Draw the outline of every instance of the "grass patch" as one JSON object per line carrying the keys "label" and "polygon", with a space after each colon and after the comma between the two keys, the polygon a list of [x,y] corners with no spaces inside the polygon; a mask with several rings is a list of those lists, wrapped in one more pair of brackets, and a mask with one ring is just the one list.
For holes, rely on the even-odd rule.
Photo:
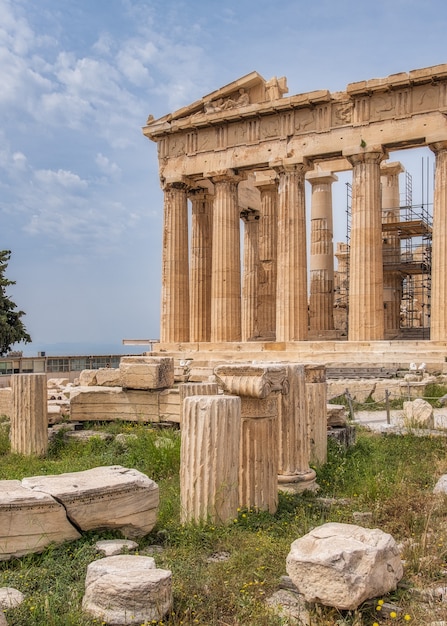
{"label": "grass patch", "polygon": [[[232,522],[224,526],[190,524],[182,526],[179,522],[179,432],[126,424],[98,425],[93,428],[128,435],[123,442],[96,438],[84,443],[66,440],[61,433],[52,442],[47,458],[37,459],[12,455],[2,448],[3,435],[0,427],[0,475],[4,479],[87,469],[101,465],[118,464],[138,469],[158,482],[160,489],[160,511],[157,525],[149,535],[139,541],[139,554],[147,554],[152,544],[162,545],[163,551],[155,555],[156,566],[173,570],[174,611],[161,624],[171,626],[200,624],[204,626],[285,626],[289,623],[268,608],[265,601],[278,587],[281,576],[285,574],[285,561],[292,541],[327,521],[354,523],[353,512],[369,512],[369,525],[391,533],[397,542],[404,542],[405,579],[409,587],[441,586],[447,566],[447,512],[446,499],[433,496],[432,489],[438,477],[447,471],[446,443],[444,437],[382,436],[359,429],[356,445],[346,451],[329,438],[328,462],[316,472],[320,490],[317,494],[280,494],[278,511],[274,514],[241,509]],[[98,556],[93,545],[98,539],[116,537],[117,533],[87,533],[78,541],[48,548],[44,553],[0,563],[0,586],[13,586],[25,594],[26,600],[21,607],[6,612],[9,626],[91,626],[99,623],[83,614],[80,609],[87,565]],[[312,626],[371,626],[377,619],[374,603],[366,603],[356,611],[342,612],[326,607],[312,609]],[[443,617],[441,603],[434,607],[418,602],[415,595],[402,588],[386,598],[412,617],[411,623],[424,624]],[[225,561],[214,558],[225,553]],[[399,617],[393,623],[404,623]]]}

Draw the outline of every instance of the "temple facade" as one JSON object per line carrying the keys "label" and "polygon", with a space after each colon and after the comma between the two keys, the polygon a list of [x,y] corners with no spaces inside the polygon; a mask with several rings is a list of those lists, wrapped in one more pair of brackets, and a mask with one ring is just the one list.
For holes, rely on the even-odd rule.
{"label": "temple facade", "polygon": [[[438,343],[447,341],[447,64],[349,84],[343,92],[316,91],[288,97],[285,77],[265,81],[256,71],[159,120],[149,116],[143,134],[158,145],[160,179],[164,194],[160,347],[182,344],[223,344],[229,342],[291,343],[320,338],[339,339],[334,256],[349,262],[346,314],[347,342],[378,342],[398,332],[401,317],[402,273],[400,269],[399,178],[402,166],[391,158],[393,151],[428,146],[436,156],[432,230],[430,248],[431,263],[430,340]],[[332,189],[338,172],[352,170],[351,236],[348,249],[334,251]],[[307,245],[306,184],[311,190],[309,251]]]}

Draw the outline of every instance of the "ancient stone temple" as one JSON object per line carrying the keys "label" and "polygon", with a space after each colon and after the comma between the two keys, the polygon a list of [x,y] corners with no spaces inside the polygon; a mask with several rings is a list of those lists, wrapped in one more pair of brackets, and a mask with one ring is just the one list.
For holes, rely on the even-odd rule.
{"label": "ancient stone temple", "polygon": [[[305,356],[304,343],[313,343],[312,354],[317,361],[321,340],[336,353],[338,340],[345,339],[342,360],[351,343],[367,351],[373,345],[387,356],[390,337],[398,338],[402,289],[398,176],[402,169],[393,159],[393,151],[427,146],[436,154],[431,261],[430,345],[445,354],[447,331],[447,64],[349,84],[343,92],[316,91],[289,96],[285,77],[266,81],[255,71],[181,109],[159,119],[148,118],[143,135],[157,143],[160,179],[164,194],[161,332],[158,350],[235,350],[272,353],[291,350],[299,344]],[[334,251],[332,189],[338,172],[352,171],[352,213],[349,249]],[[340,298],[335,297],[334,255],[349,259],[345,333],[338,332],[335,320],[340,311]],[[311,190],[311,210],[306,209],[306,187]],[[310,223],[310,250],[305,241]]]}

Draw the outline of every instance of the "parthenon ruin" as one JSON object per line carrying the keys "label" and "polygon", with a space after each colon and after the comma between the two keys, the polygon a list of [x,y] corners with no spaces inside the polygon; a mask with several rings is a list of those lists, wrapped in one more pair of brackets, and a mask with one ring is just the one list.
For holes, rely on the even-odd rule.
{"label": "parthenon ruin", "polygon": [[[402,274],[399,269],[400,256],[399,177],[401,164],[390,159],[393,151],[428,146],[435,155],[435,183],[433,205],[433,228],[429,227],[431,290],[429,324],[430,346],[445,355],[447,333],[447,64],[349,84],[343,92],[316,91],[289,96],[285,77],[265,81],[256,71],[251,73],[177,111],[158,119],[149,116],[143,134],[157,144],[160,178],[164,194],[161,333],[157,350],[210,351],[238,346],[236,350],[273,353],[296,348],[310,342],[315,352],[317,342],[344,344],[344,350],[380,347],[386,353],[393,337],[398,344],[402,291]],[[351,232],[349,244],[349,300],[346,338],[334,326],[334,261],[332,187],[338,172],[352,171]],[[306,217],[305,184],[311,187],[310,221]],[[306,227],[310,223],[310,250],[306,243]],[[419,235],[420,222],[410,224]]]}

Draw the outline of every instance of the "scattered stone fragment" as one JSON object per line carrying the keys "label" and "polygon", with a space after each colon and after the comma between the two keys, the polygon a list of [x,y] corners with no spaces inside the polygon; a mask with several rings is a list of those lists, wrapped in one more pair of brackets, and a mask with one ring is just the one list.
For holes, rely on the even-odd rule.
{"label": "scattered stone fragment", "polygon": [[300,626],[310,626],[311,622],[310,615],[304,599],[301,595],[285,589],[280,589],[266,600],[266,604],[272,608],[278,615],[292,621],[286,622],[289,624],[296,624]]}
{"label": "scattered stone fragment", "polygon": [[353,512],[353,519],[356,524],[360,524],[371,523],[373,518],[373,513],[371,512],[361,512],[355,511],[357,512]]}
{"label": "scattered stone fragment", "polygon": [[126,446],[128,442],[132,440],[136,440],[138,438],[136,434],[132,433],[120,433],[116,435],[115,440],[119,443],[124,446]]}
{"label": "scattered stone fragment", "polygon": [[98,551],[103,553],[106,557],[111,556],[122,554],[126,550],[130,552],[134,551],[138,548],[138,544],[136,542],[129,540],[114,539],[112,540],[101,540],[95,543],[95,547]]}
{"label": "scattered stone fragment", "polygon": [[67,431],[64,436],[67,439],[72,439],[82,441],[88,441],[94,438],[97,438],[105,441],[113,439],[114,436],[110,433],[105,432],[101,431],[87,430],[81,430],[77,431]]}
{"label": "scattered stone fragment", "polygon": [[93,562],[88,565],[85,585],[85,593],[82,603],[83,610],[106,623],[116,626],[131,624],[139,624],[161,620],[172,608],[171,572],[169,570],[157,569],[153,558],[143,556],[124,555],[107,557]]}
{"label": "scattered stone fragment", "polygon": [[414,427],[428,429],[434,429],[434,414],[433,407],[426,401],[421,398],[418,398],[413,401],[408,401],[403,403],[404,425],[408,427]]}
{"label": "scattered stone fragment", "polygon": [[224,552],[218,552],[214,553],[205,560],[209,563],[214,562],[223,562],[229,560],[231,556],[231,553],[223,551]]}
{"label": "scattered stone fragment", "polygon": [[447,494],[447,474],[443,474],[438,480],[434,488],[433,489],[433,493],[436,493]]}
{"label": "scattered stone fragment", "polygon": [[8,626],[5,615],[4,615],[3,611],[0,610],[0,626]]}
{"label": "scattered stone fragment", "polygon": [[11,587],[4,587],[0,589],[0,609],[12,609],[18,607],[24,601],[24,597],[23,593],[16,589]]}
{"label": "scattered stone fragment", "polygon": [[385,595],[396,588],[398,581],[403,577],[403,568],[396,543],[390,535],[378,529],[367,529],[355,525],[336,523],[328,523],[314,529],[308,534],[292,543],[286,564],[288,574],[300,592],[308,602],[317,602],[343,610],[354,610],[365,600]]}

